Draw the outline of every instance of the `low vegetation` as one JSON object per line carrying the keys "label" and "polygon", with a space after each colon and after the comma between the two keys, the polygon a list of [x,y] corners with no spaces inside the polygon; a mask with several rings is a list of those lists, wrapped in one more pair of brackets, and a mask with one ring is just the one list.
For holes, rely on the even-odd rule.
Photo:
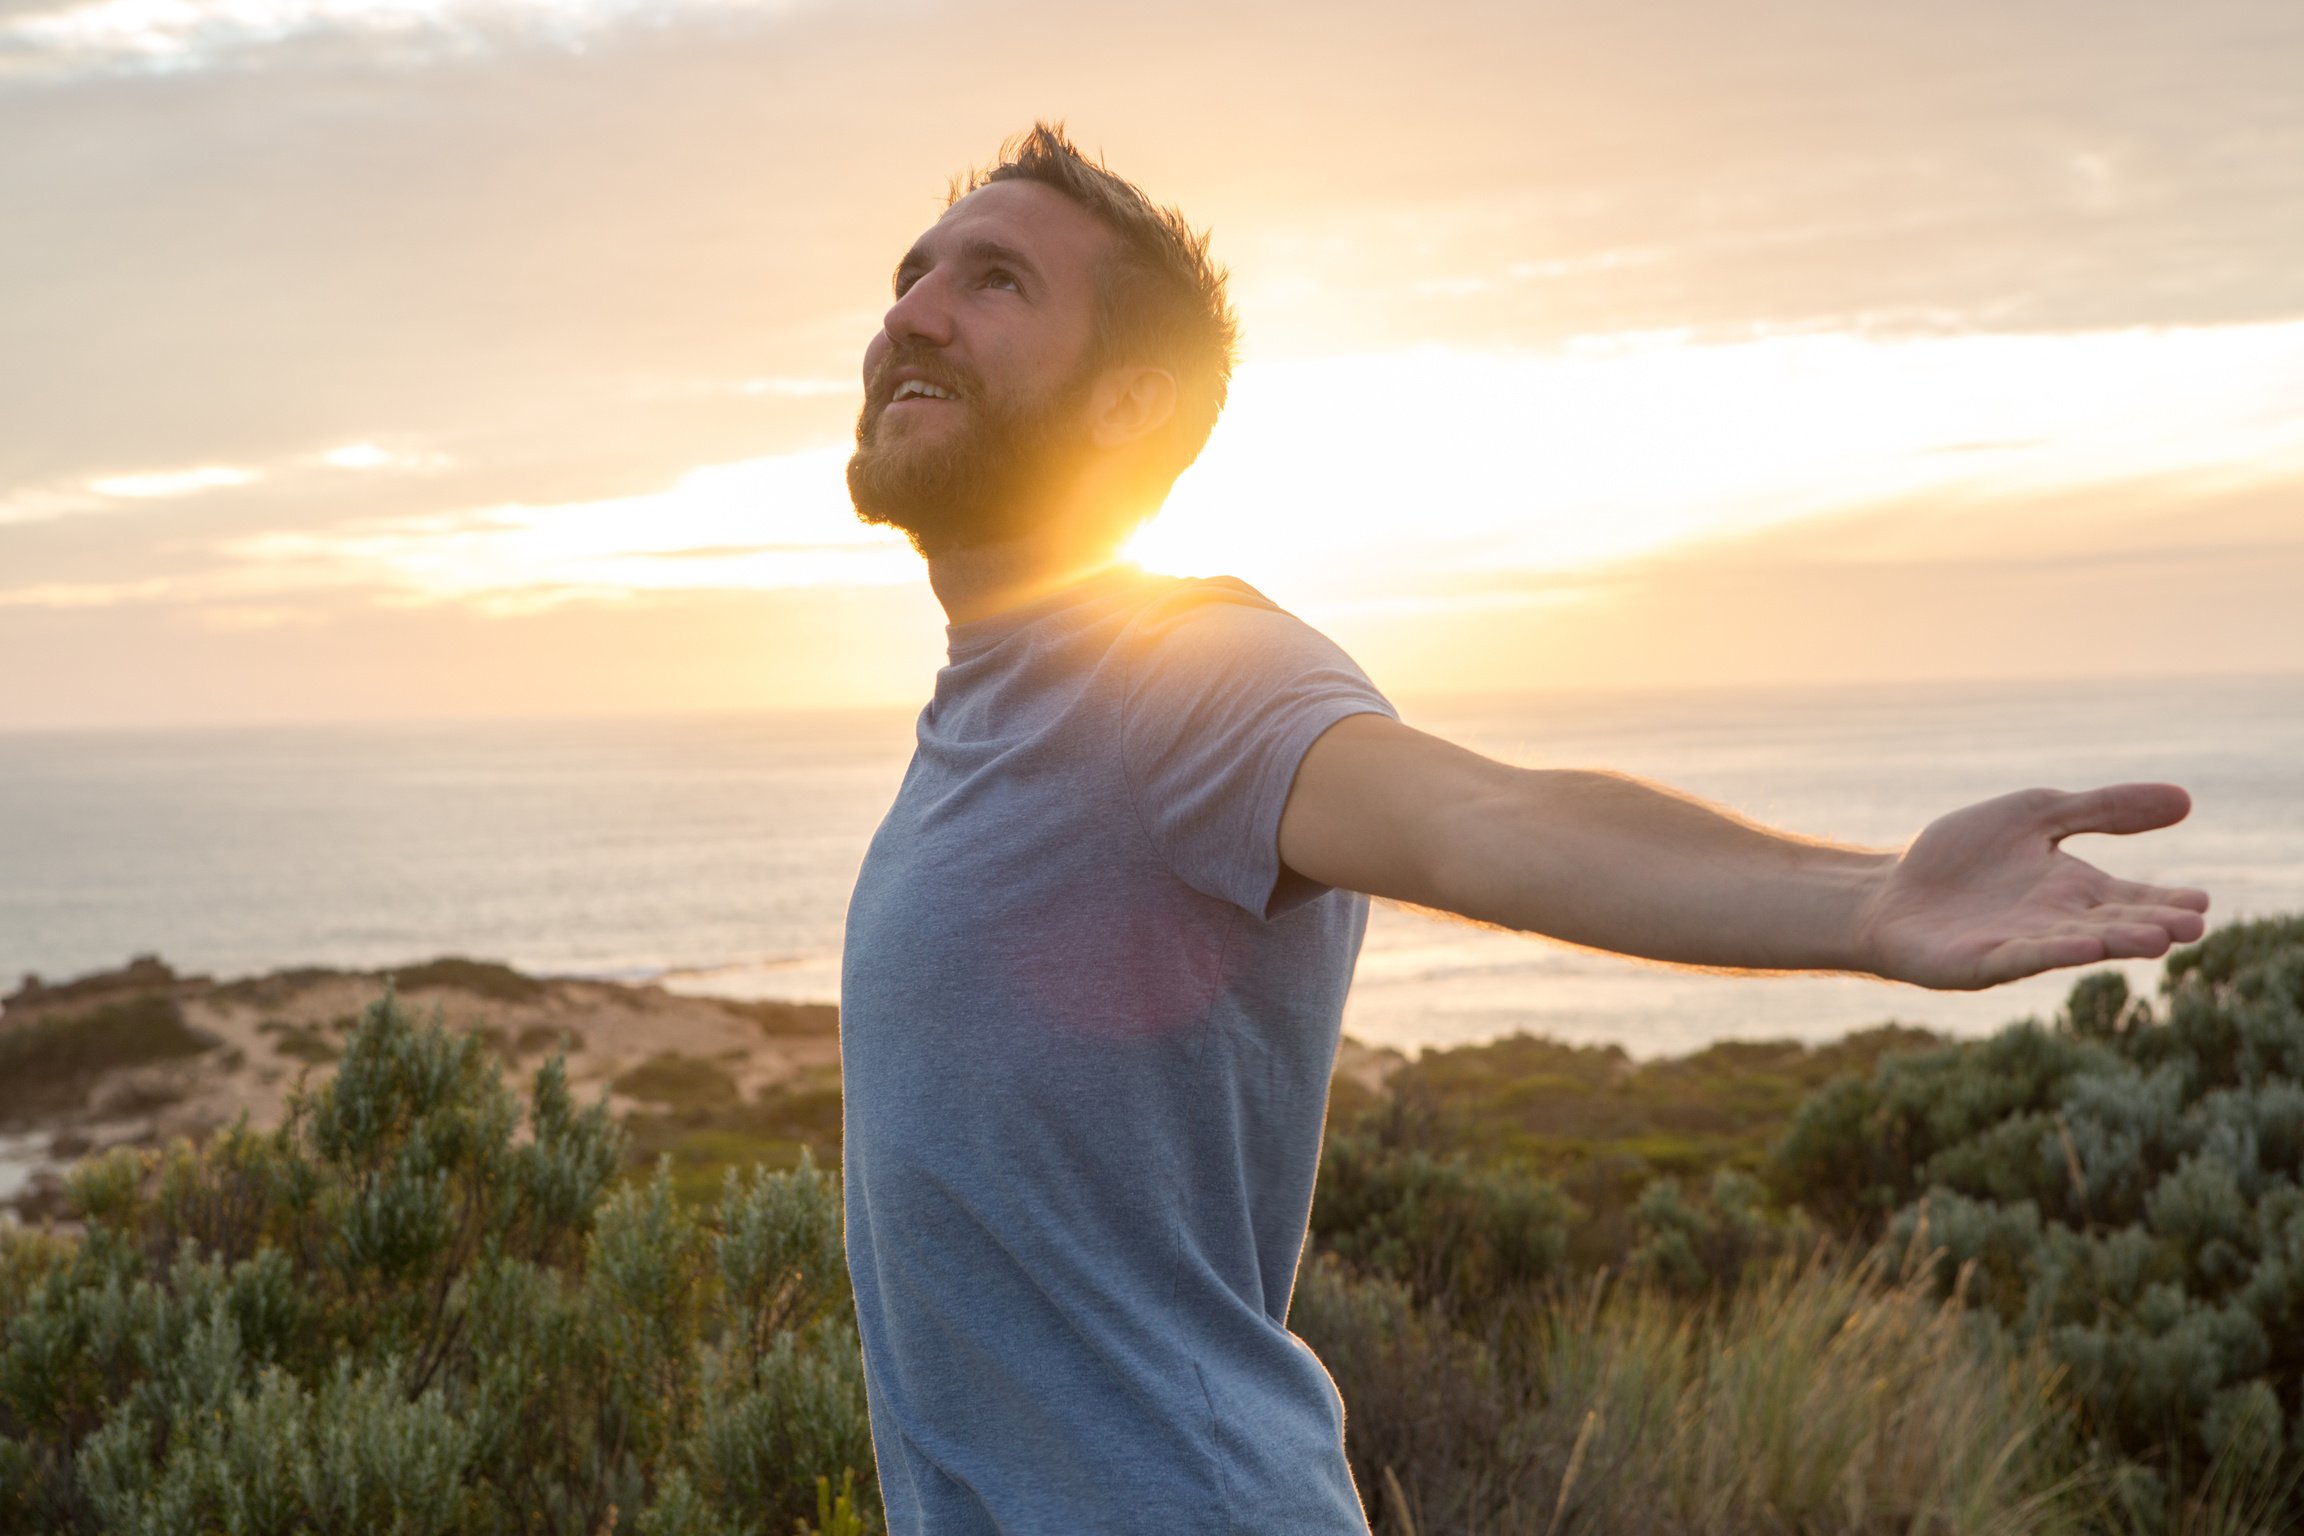
{"label": "low vegetation", "polygon": [[318,1066],[333,1065],[342,1056],[341,1031],[319,1025],[280,1020],[267,1020],[257,1026],[259,1033],[270,1036],[275,1050],[280,1054],[309,1065]]}
{"label": "low vegetation", "polygon": [[2161,1006],[2133,996],[2115,972],[2084,978],[2052,1027],[2021,1025],[1982,1043],[1886,1060],[1870,1075],[1839,1080],[1804,1106],[1771,1162],[1770,1182],[1853,1240],[1882,1235],[1898,1250],[1935,1252],[1940,1290],[1966,1275],[1967,1300],[2002,1333],[2042,1345],[2063,1369],[2084,1431],[2137,1523],[2172,1522],[2205,1493],[2275,1511],[2285,1529],[2304,1519],[2304,1232],[2304,918],[2229,927],[2170,960]]}
{"label": "low vegetation", "polygon": [[398,968],[389,973],[394,984],[404,992],[430,988],[449,989],[499,1001],[516,1003],[532,1001],[546,995],[548,984],[504,964],[450,956]]}
{"label": "low vegetation", "polygon": [[618,1076],[610,1085],[617,1093],[674,1110],[714,1110],[735,1102],[741,1096],[735,1080],[723,1067],[709,1060],[670,1053],[652,1056]]}
{"label": "low vegetation", "polygon": [[[2304,1529],[2304,918],[2235,925],[2170,958],[2159,1004],[2133,996],[2115,972],[2082,977],[2058,1018],[1956,1046],[1910,1031],[1872,1031],[1828,1049],[1738,1045],[1643,1067],[1606,1053],[1525,1040],[1427,1058],[1396,1075],[1394,1099],[1330,1135],[1294,1324],[1331,1364],[1351,1412],[1348,1442],[1379,1531],[1909,1531],[2066,1530],[2191,1536]],[[1775,1392],[1715,1415],[1708,1394],[1762,1364]]]}
{"label": "low vegetation", "polygon": [[[2304,920],[2238,924],[2171,958],[2159,999],[2136,998],[2111,972],[2081,978],[2060,1015],[1962,1045],[1891,1025],[1824,1046],[1736,1042],[1669,1062],[1527,1039],[1429,1055],[1337,1096],[1291,1321],[1328,1363],[1348,1405],[1347,1453],[1380,1536],[1540,1534],[2250,1536],[2304,1525]],[[343,1060],[278,1133],[99,1159],[73,1178],[84,1236],[0,1233],[0,1532],[396,1530],[451,1533],[634,1530],[679,1536],[869,1531],[879,1520],[851,1311],[838,1258],[838,1077],[810,1070],[746,1096],[724,1060],[666,1053],[625,1070],[612,1087],[639,1107],[620,1127],[572,1104],[557,1060],[535,1075],[525,1117],[502,1080],[504,1047],[421,1024],[389,998],[328,1046]],[[41,1014],[13,1047],[77,1082],[169,1039],[164,996],[67,1047]],[[826,1033],[822,1010],[755,1005],[764,1036]]]}
{"label": "low vegetation", "polygon": [[773,1000],[748,1001],[724,999],[721,1004],[726,1009],[750,1020],[766,1038],[823,1036],[837,1032],[837,1007],[818,1003],[796,1003]]}
{"label": "low vegetation", "polygon": [[215,1042],[186,1027],[179,1005],[165,992],[153,991],[75,1012],[46,1013],[0,1031],[0,1127],[80,1106],[97,1080],[111,1072],[194,1057],[212,1048]]}
{"label": "low vegetation", "polygon": [[269,1135],[238,1127],[197,1148],[115,1152],[75,1170],[71,1192],[86,1229],[75,1241],[0,1231],[0,1532],[62,1536],[391,1531],[417,1536],[634,1531],[669,1536],[806,1531],[862,1536],[878,1519],[856,1337],[840,1254],[837,1180],[803,1159],[792,1172],[724,1178],[716,1207],[695,1213],[674,1198],[668,1178],[618,1182],[624,1139],[600,1106],[577,1108],[557,1058],[535,1073],[524,1114],[482,1041],[417,1022],[388,996],[349,1034],[337,1072]]}
{"label": "low vegetation", "polygon": [[1332,1369],[1347,1401],[1352,1466],[1378,1531],[1435,1533],[1636,1532],[1721,1536],[1782,1532],[2078,1534],[2093,1529],[2098,1502],[2074,1465],[2054,1372],[2040,1353],[1974,1332],[1958,1306],[1932,1297],[1927,1277],[1897,1281],[1872,1261],[1779,1261],[1707,1307],[1649,1285],[1614,1286],[1604,1274],[1542,1296],[1498,1344],[1470,1337],[1444,1311],[1419,1307],[1407,1288],[1321,1257],[1302,1275],[1293,1322]]}
{"label": "low vegetation", "polygon": [[[1707,1207],[1722,1175],[1757,1175],[1805,1097],[1843,1074],[1869,1072],[1884,1056],[1945,1044],[1927,1031],[1889,1024],[1817,1046],[1789,1041],[1722,1041],[1686,1057],[1634,1061],[1618,1046],[1578,1046],[1520,1035],[1484,1045],[1427,1053],[1392,1074],[1389,1099],[1356,1117],[1330,1117],[1376,1138],[1552,1181],[1576,1213],[1565,1229],[1567,1262],[1578,1270],[1621,1269],[1646,1230],[1666,1218],[1660,1202]],[[1724,1189],[1732,1208],[1746,1199],[1749,1186],[1732,1177]]]}

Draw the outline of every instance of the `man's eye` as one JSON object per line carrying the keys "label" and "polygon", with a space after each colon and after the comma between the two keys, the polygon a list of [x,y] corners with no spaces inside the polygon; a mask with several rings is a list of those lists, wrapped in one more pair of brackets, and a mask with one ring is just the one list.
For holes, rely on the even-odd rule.
{"label": "man's eye", "polygon": [[987,271],[982,280],[984,286],[994,288],[1003,288],[1020,292],[1021,285],[1017,278],[1005,269],[994,268]]}

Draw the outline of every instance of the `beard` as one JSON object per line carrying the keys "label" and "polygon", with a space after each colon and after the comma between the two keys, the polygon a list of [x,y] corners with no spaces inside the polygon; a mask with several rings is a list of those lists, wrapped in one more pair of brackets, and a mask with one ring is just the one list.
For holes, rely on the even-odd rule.
{"label": "beard", "polygon": [[[1076,411],[1093,372],[1085,369],[1037,398],[1006,397],[987,389],[978,377],[914,352],[894,351],[873,375],[856,429],[857,447],[847,466],[847,484],[860,521],[903,531],[918,553],[929,558],[1010,540],[1031,531],[1038,506],[1081,463],[1087,440]],[[920,368],[961,397],[947,408],[965,413],[927,442],[884,438],[879,429],[888,404],[888,375],[906,364]]]}

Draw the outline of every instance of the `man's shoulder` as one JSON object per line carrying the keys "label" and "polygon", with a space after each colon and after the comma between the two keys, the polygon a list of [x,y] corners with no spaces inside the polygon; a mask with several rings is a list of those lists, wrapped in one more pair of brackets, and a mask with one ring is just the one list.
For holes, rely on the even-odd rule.
{"label": "man's shoulder", "polygon": [[1249,583],[1234,576],[1157,577],[1132,626],[1149,639],[1184,629],[1218,631],[1230,628],[1254,629],[1279,624],[1305,628],[1300,620]]}
{"label": "man's shoulder", "polygon": [[1241,578],[1219,577],[1163,578],[1161,588],[1135,614],[1124,649],[1137,692],[1181,689],[1193,695],[1263,695],[1297,677],[1347,675],[1367,686],[1351,659],[1335,642]]}

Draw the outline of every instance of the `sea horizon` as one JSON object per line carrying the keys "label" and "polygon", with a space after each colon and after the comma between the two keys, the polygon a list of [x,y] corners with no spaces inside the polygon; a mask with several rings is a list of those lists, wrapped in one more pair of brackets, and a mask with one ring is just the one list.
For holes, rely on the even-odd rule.
{"label": "sea horizon", "polygon": [[[228,978],[305,965],[368,970],[460,953],[542,974],[639,982],[716,995],[836,1002],[841,917],[854,868],[909,756],[914,705],[838,709],[0,730],[0,976],[69,977],[154,953],[182,971]],[[2304,807],[2293,787],[2304,759],[2304,673],[1409,695],[1399,701],[1409,722],[1517,762],[1608,767],[1660,778],[1765,821],[1873,847],[1901,842],[1929,815],[2004,789],[2139,777],[2188,783],[2198,807],[2185,827],[2085,852],[2125,874],[2210,888],[2213,923],[2304,908]],[[1853,977],[1732,977],[1646,966],[1378,905],[1345,1019],[1347,1034],[1410,1051],[1525,1031],[1660,1056],[1724,1038],[1826,1038],[1893,1019],[1965,1036],[2054,1011],[2075,972],[1975,994],[1934,994]],[[2133,984],[2148,988],[2156,962],[2124,962]]]}
{"label": "sea horizon", "polygon": [[[1858,680],[1605,684],[1558,683],[1527,688],[1385,690],[1404,711],[1452,712],[1501,701],[1799,696],[1852,693],[2022,692],[2073,689],[2092,692],[2187,685],[2304,685],[2304,668],[2281,668],[2137,673],[2107,672],[1921,676]],[[926,702],[925,694],[917,699],[842,704],[689,706],[658,709],[409,712],[329,715],[302,713],[205,718],[13,722],[0,718],[0,737],[183,735],[280,730],[349,730],[452,727],[476,725],[659,723],[765,718],[842,720],[897,715],[911,721]]]}

